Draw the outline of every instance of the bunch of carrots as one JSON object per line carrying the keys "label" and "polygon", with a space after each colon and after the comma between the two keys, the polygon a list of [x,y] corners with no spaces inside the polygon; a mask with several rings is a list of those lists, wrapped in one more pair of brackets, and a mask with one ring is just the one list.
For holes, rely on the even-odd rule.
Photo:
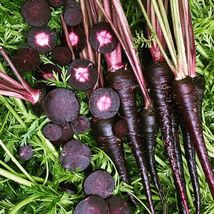
{"label": "bunch of carrots", "polygon": [[[79,169],[84,170],[89,166],[90,158],[90,152],[82,145],[81,149],[71,140],[73,133],[81,133],[89,129],[90,125],[98,146],[108,154],[114,163],[123,182],[130,184],[131,180],[126,165],[123,149],[123,142],[128,141],[136,161],[144,189],[150,213],[156,213],[152,198],[151,180],[155,186],[164,205],[165,195],[157,173],[155,155],[156,137],[160,129],[167,157],[171,168],[176,189],[179,213],[189,214],[189,212],[180,144],[180,131],[181,129],[185,152],[185,156],[188,166],[194,192],[196,214],[201,213],[200,189],[196,167],[195,155],[197,154],[207,180],[212,195],[214,198],[214,176],[204,140],[201,119],[201,109],[205,85],[203,77],[196,73],[196,51],[190,9],[188,0],[155,0],[137,1],[148,25],[144,26],[148,38],[153,37],[150,49],[150,62],[144,68],[133,42],[133,37],[124,11],[120,0],[86,0],[47,1],[53,7],[65,6],[61,19],[63,32],[61,36],[61,46],[55,47],[57,43],[57,35],[50,29],[46,25],[50,18],[50,10],[46,1],[42,0],[36,1],[29,0],[22,6],[22,14],[25,19],[32,27],[28,35],[28,42],[25,52],[17,53],[11,60],[4,49],[0,48],[1,54],[12,70],[18,81],[13,79],[5,73],[0,70],[0,94],[19,98],[41,107],[42,111],[51,121],[43,129],[43,134],[55,145],[64,145],[61,160],[64,167],[71,170]],[[68,65],[68,81],[71,89],[48,88],[42,84],[42,89],[34,89],[25,81],[20,72],[31,69],[37,69],[39,64],[38,55],[52,53],[52,60],[61,66]],[[107,202],[90,196],[79,203],[73,213],[89,213],[92,208],[99,213],[108,213],[109,208],[99,204]],[[79,115],[80,105],[74,93],[79,90],[87,94],[91,116],[91,120]],[[50,67],[43,70],[40,64],[38,75],[40,79],[54,78],[53,71],[58,72],[57,68]],[[144,97],[144,105],[138,112],[135,95],[138,87]],[[138,202],[132,194],[128,194],[129,201],[134,206],[138,206]],[[104,186],[112,182],[104,174],[100,182]],[[68,151],[72,146],[81,157],[70,157],[73,153]],[[123,204],[124,210],[117,209],[117,213],[129,213],[128,208]],[[91,186],[93,194],[105,199],[95,191]],[[32,61],[36,64],[32,68]]]}

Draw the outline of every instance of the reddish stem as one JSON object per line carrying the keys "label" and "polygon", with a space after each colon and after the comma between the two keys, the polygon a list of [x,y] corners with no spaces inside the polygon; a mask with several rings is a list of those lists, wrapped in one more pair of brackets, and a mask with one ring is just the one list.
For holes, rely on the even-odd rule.
{"label": "reddish stem", "polygon": [[71,44],[69,39],[68,30],[66,23],[65,23],[63,15],[61,13],[61,21],[64,33],[66,38],[66,42],[71,52],[72,56],[72,57],[73,62],[75,60],[75,56],[72,45]]}

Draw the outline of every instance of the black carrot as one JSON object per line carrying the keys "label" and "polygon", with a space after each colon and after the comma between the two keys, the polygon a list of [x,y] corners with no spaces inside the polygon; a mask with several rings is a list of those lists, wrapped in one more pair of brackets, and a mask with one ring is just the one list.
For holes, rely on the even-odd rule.
{"label": "black carrot", "polygon": [[120,97],[121,101],[121,106],[123,117],[127,121],[129,132],[128,139],[129,137],[129,142],[138,165],[143,183],[147,199],[151,213],[155,213],[153,205],[149,178],[148,175],[148,170],[147,170],[145,157],[143,153],[143,146],[142,148],[143,140],[142,135],[139,124],[138,119],[138,115],[136,109],[137,109],[135,97],[135,79],[133,75],[129,70],[122,69],[115,72],[108,73],[108,81],[111,87],[116,90]]}
{"label": "black carrot", "polygon": [[[121,176],[121,180],[128,184],[130,183],[130,179],[129,178],[128,173],[125,162],[123,149],[123,145],[121,141],[117,139],[117,138],[113,133],[112,127],[116,119],[112,118],[111,119],[105,120],[100,120],[94,119],[92,124],[92,128],[95,138],[98,143],[99,147],[108,154],[114,163],[117,169],[120,176]],[[132,195],[129,195],[129,199],[131,203],[136,207],[137,203],[135,199],[134,199]]]}
{"label": "black carrot", "polygon": [[171,103],[172,105],[172,100],[170,87],[170,83],[172,79],[172,75],[166,63],[162,62],[155,62],[151,64],[147,70],[147,79],[151,90],[151,94],[155,107],[158,117],[162,135],[165,147],[174,178],[175,185],[180,196],[179,196],[187,214],[188,212],[188,206],[184,183],[181,178],[180,169],[177,159],[177,154],[175,150],[175,145],[174,134],[172,128],[172,115],[173,113]]}
{"label": "black carrot", "polygon": [[212,170],[212,166],[209,160],[203,136],[203,132],[202,127],[200,120],[199,108],[198,103],[198,96],[192,80],[190,77],[187,77],[181,80],[175,80],[172,85],[173,90],[176,103],[178,107],[179,112],[181,116],[185,126],[185,129],[189,131],[190,139],[191,139],[196,151],[205,174],[210,190],[214,198],[214,175]]}
{"label": "black carrot", "polygon": [[146,142],[144,146],[145,148],[145,155],[147,160],[148,166],[149,171],[154,183],[157,190],[162,201],[163,201],[163,192],[157,172],[156,166],[155,155],[156,138],[158,130],[158,124],[155,111],[153,110],[155,109],[143,109],[141,112],[141,117],[142,131],[144,139]]}

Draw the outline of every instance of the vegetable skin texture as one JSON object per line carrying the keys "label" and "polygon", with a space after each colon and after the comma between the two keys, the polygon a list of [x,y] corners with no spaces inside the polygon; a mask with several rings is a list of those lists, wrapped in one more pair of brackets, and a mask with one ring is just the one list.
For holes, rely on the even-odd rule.
{"label": "vegetable skin texture", "polygon": [[172,86],[173,91],[176,104],[177,104],[180,115],[184,123],[185,127],[189,132],[190,138],[192,142],[193,143],[203,170],[212,195],[214,199],[214,175],[212,170],[212,166],[209,160],[208,154],[206,148],[203,136],[202,125],[201,125],[199,109],[198,102],[198,97],[197,92],[190,77],[186,77],[185,79],[173,81]]}
{"label": "vegetable skin texture", "polygon": [[106,203],[108,204],[109,210],[109,214],[130,214],[130,210],[128,205],[126,201],[122,200],[120,197],[116,196],[111,196],[110,198],[106,199]]}
{"label": "vegetable skin texture", "polygon": [[70,75],[69,82],[70,86],[74,88],[75,89],[85,91],[91,88],[96,84],[98,76],[98,74],[96,66],[90,61],[86,59],[79,59],[72,62],[68,69],[68,75]]}
{"label": "vegetable skin texture", "polygon": [[[130,185],[130,181],[128,173],[126,166],[124,155],[123,146],[122,141],[118,140],[116,136],[114,136],[112,128],[115,120],[115,118],[110,118],[112,119],[100,120],[94,119],[92,123],[92,125],[93,135],[94,135],[99,147],[100,148],[107,154],[108,154],[114,163],[122,181]],[[129,199],[131,203],[135,206],[138,204],[131,194],[130,196],[129,194]]]}
{"label": "vegetable skin texture", "polygon": [[148,66],[146,74],[147,79],[153,100],[158,119],[159,124],[161,131],[166,151],[173,175],[175,184],[178,194],[179,194],[186,213],[189,213],[187,199],[185,192],[185,188],[182,181],[177,163],[177,158],[174,146],[174,137],[172,131],[172,106],[170,106],[172,99],[170,87],[170,83],[172,79],[172,74],[169,68],[165,62],[154,62]]}
{"label": "vegetable skin texture", "polygon": [[89,99],[89,105],[90,111],[94,117],[98,118],[99,119],[108,119],[114,117],[118,111],[118,110],[120,106],[120,100],[119,96],[116,91],[111,88],[99,88],[92,93]]}
{"label": "vegetable skin texture", "polygon": [[79,103],[75,95],[71,90],[65,89],[54,89],[46,95],[44,100],[43,103],[43,108],[44,112],[49,119],[55,123],[59,124],[64,125],[77,119],[79,113],[79,109],[80,109]]}
{"label": "vegetable skin texture", "polygon": [[42,132],[45,137],[46,138],[51,141],[56,141],[60,139],[61,138],[63,129],[61,125],[50,122],[48,123],[43,127]]}
{"label": "vegetable skin texture", "polygon": [[27,71],[31,71],[35,69],[40,64],[40,60],[39,53],[34,49],[30,47],[25,47],[18,49],[14,54],[12,60],[15,66],[20,72],[22,71],[26,72]]}
{"label": "vegetable skin texture", "polygon": [[40,27],[48,23],[49,19],[50,21],[51,13],[50,8],[45,0],[27,0],[24,4],[21,9],[21,13],[25,20],[32,26],[36,27]]}
{"label": "vegetable skin texture", "polygon": [[72,27],[73,26],[79,25],[82,21],[82,15],[81,8],[79,2],[78,2],[74,0],[69,0],[71,1],[67,1],[64,8],[64,12],[63,14],[65,22],[67,25]]}
{"label": "vegetable skin texture", "polygon": [[64,5],[65,0],[47,0],[48,4],[52,7],[56,8],[60,7]]}
{"label": "vegetable skin texture", "polygon": [[127,121],[124,119],[119,119],[114,123],[113,128],[113,132],[116,137],[120,139],[122,139],[128,135],[128,128]]}
{"label": "vegetable skin texture", "polygon": [[142,132],[145,142],[146,142],[144,146],[146,159],[147,159],[148,167],[151,177],[152,178],[156,188],[158,191],[161,201],[163,201],[163,193],[162,186],[161,186],[157,171],[155,157],[155,150],[156,140],[158,129],[158,124],[155,111],[151,108],[147,109],[144,109],[142,110],[140,115],[142,127]]}
{"label": "vegetable skin texture", "polygon": [[93,49],[97,51],[98,52],[105,54],[112,52],[116,47],[118,41],[116,36],[111,28],[110,24],[106,22],[98,22],[90,29],[89,40],[89,42]]}
{"label": "vegetable skin texture", "polygon": [[55,48],[52,52],[52,56],[53,62],[61,66],[65,66],[70,64],[72,61],[72,56],[70,51],[69,48],[68,48],[64,46],[59,46]]}
{"label": "vegetable skin texture", "polygon": [[129,142],[136,160],[141,176],[149,207],[151,213],[155,213],[153,204],[149,178],[148,175],[148,171],[146,165],[146,161],[143,152],[143,139],[141,135],[140,128],[138,121],[138,115],[136,109],[137,109],[134,90],[136,84],[135,79],[133,75],[129,70],[122,69],[115,72],[108,73],[108,82],[111,87],[116,90],[120,97],[121,103],[121,107],[123,118],[127,121],[129,132]]}
{"label": "vegetable skin texture", "polygon": [[84,187],[84,191],[86,195],[94,195],[99,196],[99,197],[104,199],[107,198],[113,194],[114,186],[115,188],[115,183],[113,178],[109,173],[104,170],[99,170],[92,172],[85,180],[83,185]]}
{"label": "vegetable skin texture", "polygon": [[21,159],[27,161],[25,160],[30,160],[31,159],[33,154],[33,150],[31,145],[25,145],[27,146],[22,146],[19,151],[19,156]]}
{"label": "vegetable skin texture", "polygon": [[71,123],[71,126],[74,133],[78,134],[83,133],[89,130],[90,128],[90,119],[89,121],[88,117],[84,116],[79,116],[75,121]]}
{"label": "vegetable skin texture", "polygon": [[60,157],[60,161],[64,168],[72,171],[76,170],[80,170],[83,171],[89,166],[91,158],[91,151],[88,146],[77,140],[70,140],[72,141],[68,141],[63,147]]}
{"label": "vegetable skin texture", "polygon": [[55,48],[57,41],[57,36],[55,32],[51,30],[48,26],[44,26],[40,27],[34,27],[28,32],[28,36],[27,41],[30,46],[35,49],[41,54],[46,54],[53,50]]}
{"label": "vegetable skin texture", "polygon": [[78,203],[74,210],[74,214],[90,214],[94,213],[99,214],[109,214],[109,211],[108,206],[105,201],[101,198],[96,196],[90,196],[85,199],[84,199]]}

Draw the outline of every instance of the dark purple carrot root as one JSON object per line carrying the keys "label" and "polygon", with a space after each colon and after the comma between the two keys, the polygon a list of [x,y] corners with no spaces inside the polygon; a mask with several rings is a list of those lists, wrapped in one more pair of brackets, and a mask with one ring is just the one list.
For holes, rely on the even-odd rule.
{"label": "dark purple carrot root", "polygon": [[79,116],[75,121],[71,123],[71,126],[74,133],[78,134],[83,133],[89,130],[90,128],[90,119],[89,121],[88,117],[84,116]]}
{"label": "dark purple carrot root", "polygon": [[143,109],[141,112],[141,117],[142,131],[145,142],[144,148],[147,161],[148,165],[148,168],[150,172],[151,178],[152,178],[156,188],[158,191],[161,201],[163,201],[163,192],[157,172],[156,165],[155,156],[155,152],[156,138],[158,130],[158,124],[156,116],[154,109],[148,108],[150,109]]}
{"label": "dark purple carrot root", "polygon": [[99,196],[99,197],[104,199],[107,198],[112,195],[115,185],[114,179],[113,178],[109,173],[104,170],[98,170],[94,172],[93,172],[85,179],[84,184],[84,191],[86,195],[94,195]]}
{"label": "dark purple carrot root", "polygon": [[109,214],[109,211],[108,206],[104,200],[103,199],[96,196],[90,196],[85,199],[79,202],[75,208],[74,213],[75,214],[90,214],[94,213],[99,214]]}
{"label": "dark purple carrot root", "polygon": [[108,119],[114,117],[117,113],[120,106],[120,99],[116,91],[115,91],[111,88],[100,88],[96,90],[95,90],[90,97],[89,102],[89,107],[91,112],[94,117],[101,119]]}
{"label": "dark purple carrot root", "polygon": [[72,141],[68,141],[63,147],[60,157],[60,161],[64,168],[72,171],[76,170],[80,170],[82,171],[86,169],[89,166],[91,158],[91,151],[88,146],[84,144],[77,140],[70,140]]}
{"label": "dark purple carrot root", "polygon": [[25,145],[27,146],[22,146],[19,151],[19,157],[23,160],[30,160],[33,154],[33,150],[31,145]]}
{"label": "dark purple carrot root", "polygon": [[196,210],[196,214],[200,214],[201,212],[201,203],[200,188],[198,176],[197,169],[196,165],[197,166],[195,158],[195,150],[193,146],[188,132],[185,130],[184,125],[181,125],[181,127],[183,138],[183,142],[185,151],[185,155],[187,162],[188,167],[190,175],[194,193],[195,201],[194,200]]}
{"label": "dark purple carrot root", "polygon": [[37,79],[47,80],[50,79],[54,80],[54,76],[53,73],[60,74],[61,72],[61,71],[56,65],[50,64],[47,64],[43,65],[39,66],[39,67],[36,74]]}
{"label": "dark purple carrot root", "polygon": [[27,41],[30,46],[34,48],[41,54],[46,54],[51,51],[55,48],[57,42],[57,38],[56,33],[46,26],[41,26],[43,27],[34,27],[29,31]]}
{"label": "dark purple carrot root", "polygon": [[82,21],[82,14],[80,5],[77,1],[73,0],[71,1],[67,1],[65,5],[64,12],[64,18],[65,22],[67,25],[72,27],[73,26],[79,25]]}
{"label": "dark purple carrot root", "polygon": [[124,119],[119,119],[114,123],[113,128],[113,132],[116,137],[120,139],[122,139],[127,136],[128,136],[128,128],[127,121]]}
{"label": "dark purple carrot root", "polygon": [[189,213],[187,199],[185,192],[185,186],[183,185],[179,170],[177,163],[173,133],[172,132],[172,106],[169,105],[172,104],[172,99],[170,87],[170,83],[172,79],[172,74],[169,68],[165,62],[157,62],[150,65],[147,69],[146,77],[149,84],[149,87],[151,91],[151,96],[153,100],[157,114],[165,147],[173,175],[176,188],[180,197],[186,213]]}
{"label": "dark purple carrot root", "polygon": [[51,122],[48,123],[43,127],[42,132],[45,137],[46,138],[51,141],[56,141],[60,139],[62,135],[63,130],[62,126]]}
{"label": "dark purple carrot root", "polygon": [[56,8],[60,7],[64,5],[65,0],[47,0],[48,4],[53,7]]}
{"label": "dark purple carrot root", "polygon": [[17,70],[22,71],[31,71],[35,69],[40,63],[40,59],[39,54],[35,49],[28,47],[24,47],[19,49],[14,53],[12,60],[14,64],[17,69]]}
{"label": "dark purple carrot root", "polygon": [[85,91],[93,87],[96,83],[98,76],[97,68],[96,67],[91,61],[84,59],[79,59],[72,62],[68,69],[68,75],[70,75],[69,82],[69,83],[74,89],[81,90]]}
{"label": "dark purple carrot root", "polygon": [[153,204],[149,178],[148,175],[148,171],[146,165],[146,161],[143,152],[142,143],[143,145],[143,138],[142,138],[139,124],[138,115],[136,109],[136,103],[134,90],[136,82],[134,77],[132,73],[128,70],[121,69],[115,72],[109,74],[108,82],[111,87],[116,90],[120,97],[122,113],[127,122],[129,131],[129,142],[131,146],[134,155],[140,172],[149,207],[151,213],[155,213]]}
{"label": "dark purple carrot root", "polygon": [[52,52],[52,58],[53,62],[59,65],[64,66],[69,65],[72,61],[72,55],[68,47],[63,46],[59,46],[55,48]]}
{"label": "dark purple carrot root", "polygon": [[77,192],[77,188],[74,184],[70,182],[66,182],[65,184],[65,182],[61,182],[59,185],[59,186],[61,190],[70,194],[73,195]]}
{"label": "dark purple carrot root", "polygon": [[90,28],[89,41],[90,45],[97,51],[101,53],[106,54],[111,52],[116,48],[117,42],[118,42],[114,33],[109,24],[105,22],[100,22],[96,24],[95,24],[91,30]]}
{"label": "dark purple carrot root", "polygon": [[212,166],[209,160],[208,153],[205,144],[203,136],[203,132],[201,122],[200,120],[199,105],[197,92],[195,88],[191,78],[187,77],[186,78],[181,80],[173,81],[172,87],[174,95],[175,101],[177,105],[179,112],[180,115],[184,123],[186,130],[188,130],[190,135],[190,137],[193,143],[201,164],[212,195],[214,199],[214,175],[212,170]]}
{"label": "dark purple carrot root", "polygon": [[[180,176],[181,181],[183,186],[186,187],[186,185],[184,176],[183,163],[182,157],[180,144],[179,139],[179,123],[178,118],[176,112],[176,106],[175,108],[174,103],[171,102],[172,107],[173,106],[172,121],[172,131],[174,142],[174,146],[176,157],[177,164]],[[177,198],[179,211],[180,213],[184,213],[185,214],[185,207],[184,207],[181,199],[179,194],[177,194]],[[175,182],[176,188],[178,188],[177,184]],[[185,195],[186,193],[186,188],[185,189]]]}
{"label": "dark purple carrot root", "polygon": [[[122,181],[128,184],[130,184],[130,180],[128,174],[128,173],[125,162],[124,155],[123,146],[121,142],[114,136],[112,129],[115,120],[116,119],[113,118],[106,120],[95,120],[94,118],[92,125],[93,135],[94,135],[99,147],[100,148],[107,154],[108,154],[114,163],[117,169]],[[130,202],[136,207],[137,203],[133,196],[129,195]]]}
{"label": "dark purple carrot root", "polygon": [[108,204],[109,210],[109,214],[129,214],[131,213],[128,205],[127,202],[117,196],[111,196],[110,198],[106,199],[106,203]]}
{"label": "dark purple carrot root", "polygon": [[40,27],[48,23],[49,19],[50,21],[51,13],[50,8],[45,0],[27,0],[24,4],[21,9],[21,13],[25,20],[31,25],[35,27]]}
{"label": "dark purple carrot root", "polygon": [[43,108],[44,112],[49,119],[55,123],[64,125],[77,119],[79,112],[80,107],[76,97],[74,93],[70,90],[66,89],[55,89],[53,90],[47,94],[43,102]]}

